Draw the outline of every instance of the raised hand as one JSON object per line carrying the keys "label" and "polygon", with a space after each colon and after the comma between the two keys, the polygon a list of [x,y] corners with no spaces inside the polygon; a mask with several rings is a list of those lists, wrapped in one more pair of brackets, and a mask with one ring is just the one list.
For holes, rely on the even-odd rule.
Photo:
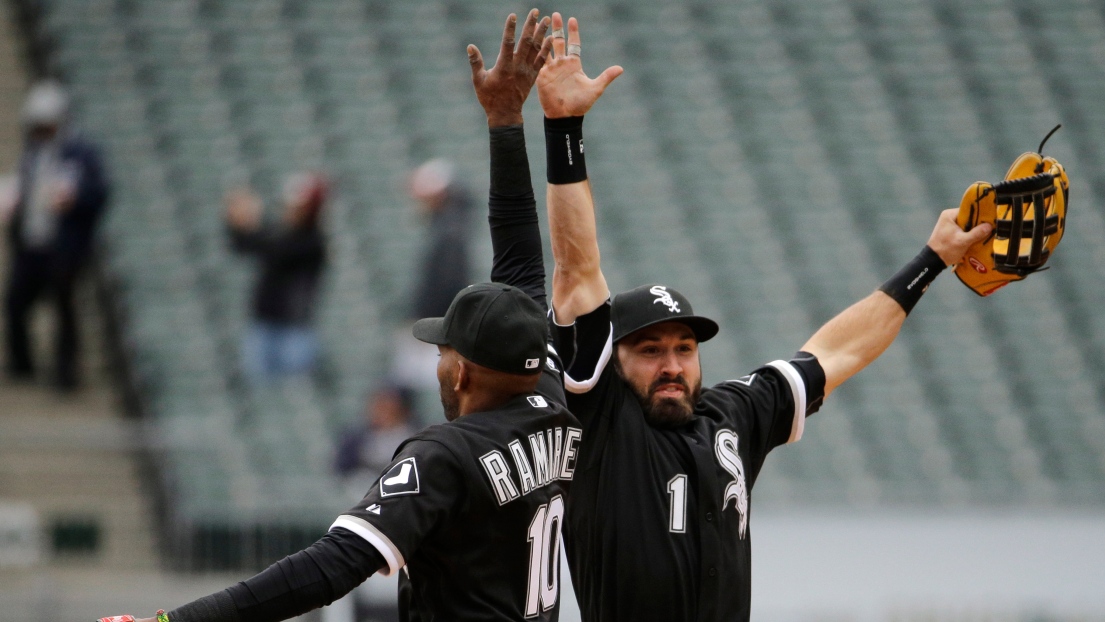
{"label": "raised hand", "polygon": [[227,221],[233,229],[245,232],[254,231],[261,227],[262,214],[263,210],[260,198],[248,188],[238,188],[228,192],[224,198],[227,208],[226,215]]}
{"label": "raised hand", "polygon": [[955,208],[942,211],[927,244],[941,259],[945,265],[951,266],[959,263],[970,247],[985,240],[993,230],[992,226],[988,223],[981,224],[968,232],[964,232],[956,220],[959,210]]}
{"label": "raised hand", "polygon": [[547,59],[552,42],[544,37],[549,24],[549,17],[538,20],[538,9],[532,9],[525,20],[520,40],[515,48],[515,30],[517,17],[514,13],[508,17],[504,29],[499,55],[492,70],[485,70],[482,56],[475,45],[469,45],[467,51],[472,71],[472,79],[477,97],[487,116],[489,127],[498,127],[522,123],[522,108],[540,71]]}
{"label": "raised hand", "polygon": [[560,118],[584,115],[600,97],[608,85],[624,71],[622,67],[616,65],[608,68],[595,79],[588,78],[581,68],[581,43],[577,19],[573,17],[568,20],[567,46],[563,34],[563,18],[556,11],[552,15],[552,47],[553,57],[545,62],[537,79],[539,101],[547,118]]}

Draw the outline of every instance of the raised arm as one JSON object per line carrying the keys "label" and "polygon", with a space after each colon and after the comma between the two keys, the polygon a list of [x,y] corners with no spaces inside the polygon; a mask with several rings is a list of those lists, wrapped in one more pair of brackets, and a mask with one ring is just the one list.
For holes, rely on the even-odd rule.
{"label": "raised arm", "polygon": [[482,56],[475,45],[467,46],[475,92],[488,120],[490,148],[489,222],[494,256],[490,279],[518,287],[546,308],[545,274],[541,239],[523,129],[522,109],[552,44],[545,38],[549,17],[538,20],[538,11],[534,9],[526,17],[519,42],[515,45],[516,15],[510,14],[505,25],[499,55],[493,68],[485,71]]}
{"label": "raised arm", "polygon": [[567,46],[564,39],[563,20],[559,13],[552,13],[553,57],[546,62],[537,79],[539,97],[546,119],[545,124],[548,177],[547,197],[552,251],[555,262],[553,278],[553,306],[557,323],[565,325],[597,308],[608,298],[610,293],[601,269],[593,200],[583,157],[582,134],[583,115],[593,106],[605,89],[623,70],[618,65],[608,68],[593,80],[583,73],[580,58],[580,38],[577,19],[569,18]]}
{"label": "raised arm", "polygon": [[969,247],[983,240],[989,235],[991,227],[985,224],[965,233],[956,223],[957,208],[942,212],[925,249],[911,262],[877,291],[849,307],[821,327],[801,349],[817,356],[826,375],[825,395],[861,370],[883,353],[897,336],[908,313],[934,278],[947,266],[959,263]]}

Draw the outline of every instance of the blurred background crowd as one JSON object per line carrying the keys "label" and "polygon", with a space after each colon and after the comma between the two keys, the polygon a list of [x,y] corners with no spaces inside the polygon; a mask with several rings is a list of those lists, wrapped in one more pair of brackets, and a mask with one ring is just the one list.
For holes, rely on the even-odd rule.
{"label": "blurred background crowd", "polygon": [[[442,315],[457,289],[487,279],[491,253],[483,212],[487,186],[486,125],[469,83],[465,44],[493,50],[504,16],[530,7],[469,0],[10,0],[0,5],[0,172],[4,335],[0,424],[0,619],[75,618],[170,606],[211,591],[313,541],[366,490],[400,441],[442,418],[437,396],[436,350],[408,336],[414,318]],[[616,292],[655,279],[675,284],[723,329],[702,353],[706,382],[717,382],[791,353],[827,318],[868,292],[916,252],[937,210],[956,205],[968,183],[1001,178],[1008,164],[1060,121],[1065,127],[1047,146],[1072,177],[1070,226],[1050,270],[987,299],[976,298],[949,275],[938,280],[889,353],[834,395],[797,446],[773,454],[755,489],[759,526],[754,618],[769,620],[1102,620],[1105,613],[1105,284],[1095,268],[1105,256],[1105,7],[1095,0],[804,0],[603,0],[538,7],[580,17],[590,72],[618,63],[627,70],[587,122],[588,146],[607,276]],[[393,617],[393,593],[373,579],[357,597],[317,615],[338,622]],[[543,200],[541,112],[532,101],[525,110],[539,203]],[[834,577],[797,600],[781,586],[822,560]],[[951,571],[956,558],[925,557],[935,549],[978,556],[958,567],[992,577],[974,585]],[[913,566],[926,580],[893,572]],[[776,571],[772,558],[800,566]]]}

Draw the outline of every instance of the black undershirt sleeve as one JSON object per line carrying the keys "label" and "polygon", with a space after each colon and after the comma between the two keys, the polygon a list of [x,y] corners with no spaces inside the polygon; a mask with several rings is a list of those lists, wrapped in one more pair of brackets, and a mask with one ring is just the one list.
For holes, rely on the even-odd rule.
{"label": "black undershirt sleeve", "polygon": [[806,416],[810,416],[818,411],[823,403],[826,379],[824,371],[816,357],[812,354],[804,351],[798,351],[790,361],[799,372],[805,382],[807,403]]}
{"label": "black undershirt sleeve", "polygon": [[574,323],[568,326],[554,325],[557,339],[557,346],[569,377],[576,381],[583,382],[595,376],[608,340],[611,336],[610,301],[608,300],[590,313],[577,317]]}
{"label": "black undershirt sleeve", "polygon": [[522,124],[490,129],[490,166],[489,221],[494,255],[491,276],[492,281],[505,283],[519,288],[539,303],[544,309],[548,309],[545,285],[545,273],[541,237]]}
{"label": "black undershirt sleeve", "polygon": [[307,549],[284,558],[258,574],[225,590],[197,600],[169,612],[170,622],[275,622],[294,617],[329,604],[347,594],[377,571],[387,567],[387,563],[375,548],[361,537],[339,527],[332,530]]}

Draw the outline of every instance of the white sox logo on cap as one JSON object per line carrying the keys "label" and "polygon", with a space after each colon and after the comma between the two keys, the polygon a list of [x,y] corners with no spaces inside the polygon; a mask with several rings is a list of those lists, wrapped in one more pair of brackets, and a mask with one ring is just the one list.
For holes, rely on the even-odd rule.
{"label": "white sox logo on cap", "polygon": [[695,315],[690,301],[677,290],[661,284],[646,284],[614,296],[611,302],[611,321],[613,328],[613,341],[617,342],[629,334],[648,326],[664,322],[677,321],[685,324],[691,328],[699,342],[708,340],[717,334],[719,328],[715,322],[707,318]]}
{"label": "white sox logo on cap", "polygon": [[658,297],[652,303],[661,303],[668,307],[669,311],[675,313],[679,312],[679,304],[672,297],[665,286],[657,285],[650,288],[650,293]]}

